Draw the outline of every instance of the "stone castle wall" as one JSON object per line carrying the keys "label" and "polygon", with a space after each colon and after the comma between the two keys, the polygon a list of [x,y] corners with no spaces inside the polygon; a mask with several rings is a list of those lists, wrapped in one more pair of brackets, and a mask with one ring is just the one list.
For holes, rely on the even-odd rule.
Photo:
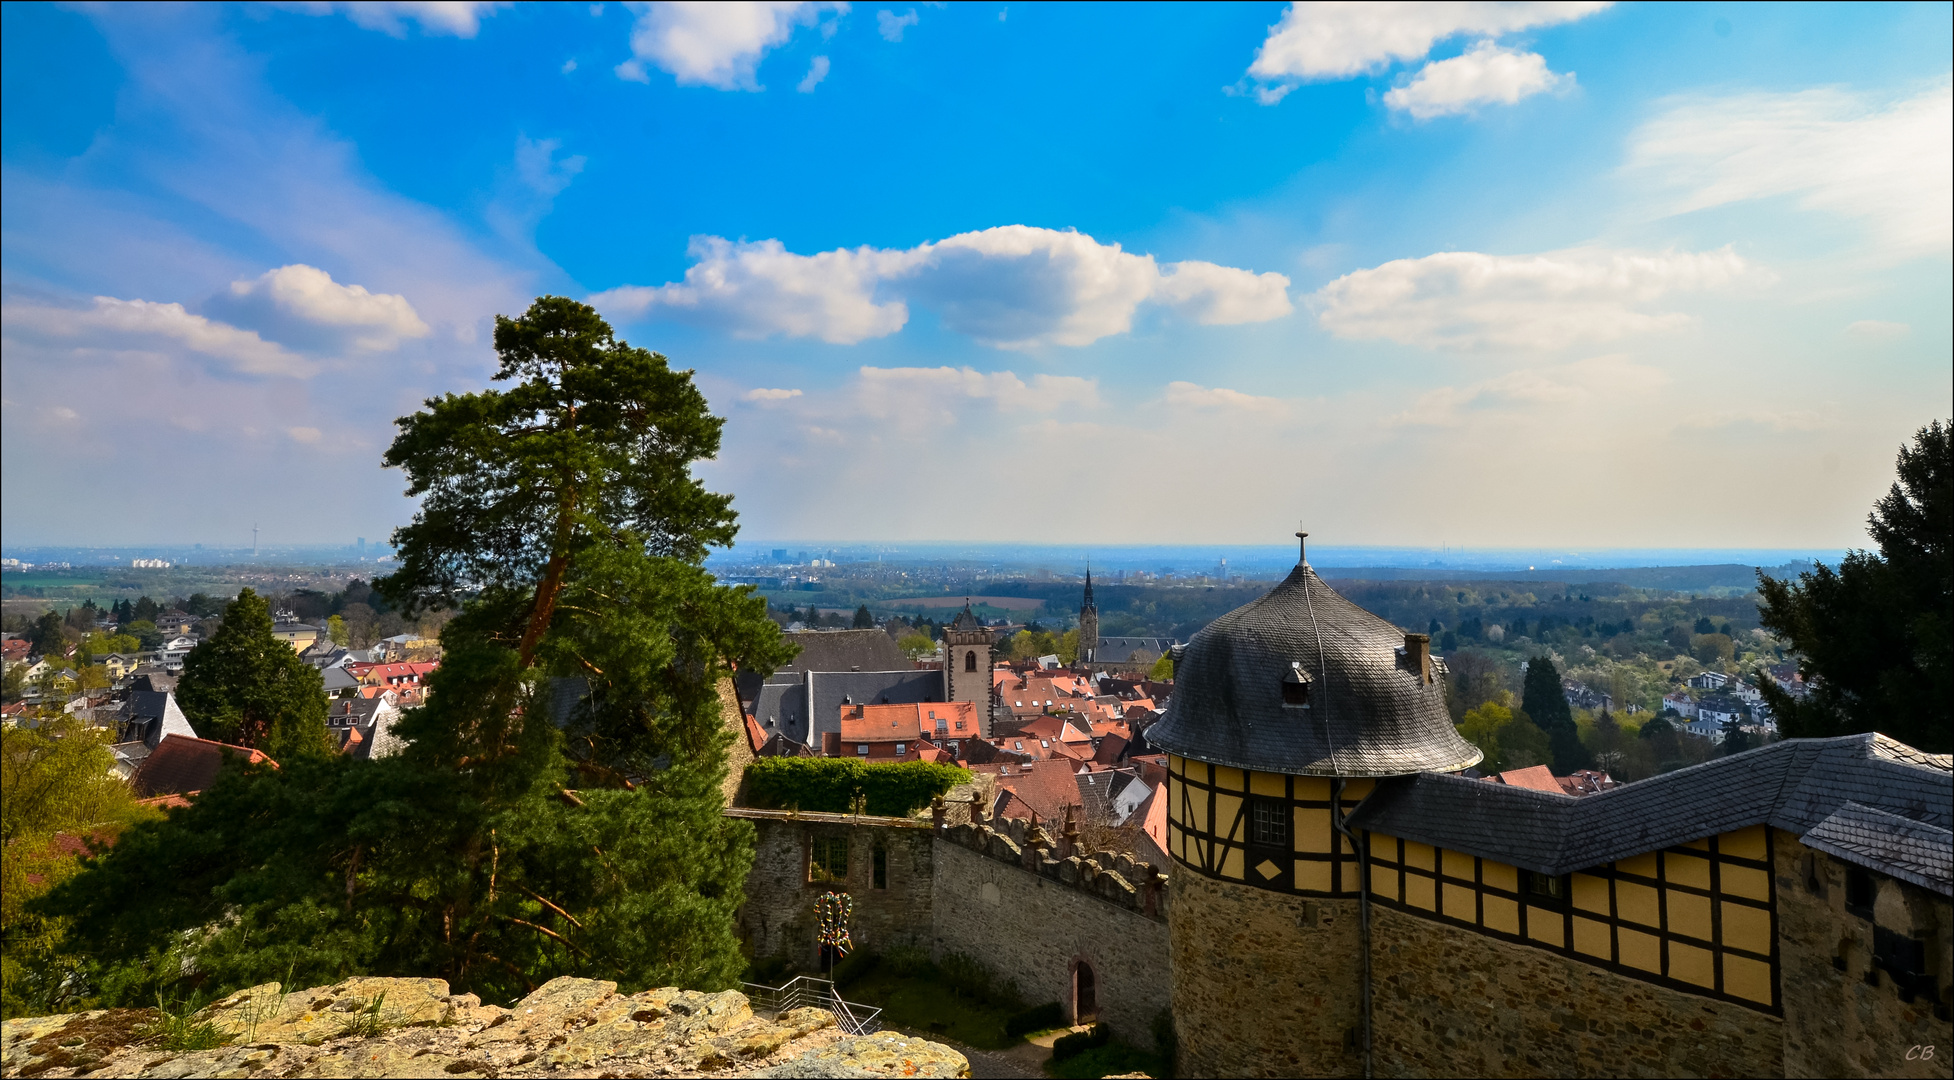
{"label": "stone castle wall", "polygon": [[[738,915],[738,929],[749,953],[756,957],[779,957],[798,970],[814,972],[820,964],[814,908],[816,899],[828,890],[849,893],[854,904],[851,934],[857,947],[879,952],[898,945],[930,946],[934,892],[932,836],[928,823],[830,814],[804,814],[736,809],[728,813],[752,820],[757,830],[755,861],[747,879],[746,900]],[[848,840],[848,874],[845,882],[809,883],[808,848],[814,840]],[[884,887],[874,887],[875,852],[883,855]]]}
{"label": "stone castle wall", "polygon": [[1188,872],[1175,877],[1170,942],[1174,1017],[1180,1045],[1180,1076],[1362,1076],[1362,1036],[1359,902],[1354,899],[1309,898],[1220,881]]}
{"label": "stone castle wall", "polygon": [[1785,1068],[1781,1019],[1754,1009],[1653,984],[1548,951],[1508,942],[1458,926],[1376,906],[1372,907],[1374,1072],[1379,1077],[1444,1077],[1449,1076],[1562,1077],[1782,1076]]}
{"label": "stone castle wall", "polygon": [[[1954,907],[1947,898],[1888,877],[1880,881],[1870,920],[1845,908],[1847,864],[1803,846],[1788,834],[1780,834],[1776,860],[1778,919],[1785,1026],[1784,1075],[1795,1077],[1948,1077],[1954,1052],[1954,1026],[1927,993],[1917,993],[1907,1002],[1889,974],[1877,971],[1872,964],[1876,926],[1919,940],[1925,947],[1940,1003],[1954,1002],[1949,974],[1954,968]],[[1922,1056],[1921,1047],[1934,1047],[1933,1057]]]}

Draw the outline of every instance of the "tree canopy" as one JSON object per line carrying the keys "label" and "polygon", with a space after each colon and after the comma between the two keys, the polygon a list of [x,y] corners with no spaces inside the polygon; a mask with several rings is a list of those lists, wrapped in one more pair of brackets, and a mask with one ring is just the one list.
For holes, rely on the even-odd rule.
{"label": "tree canopy", "polygon": [[392,539],[402,569],[375,586],[402,608],[459,608],[441,631],[443,662],[426,680],[426,701],[394,725],[406,749],[382,760],[306,759],[276,769],[233,762],[193,804],[158,825],[133,828],[107,857],[48,898],[76,916],[71,941],[102,1001],[146,1000],[191,962],[210,992],[272,979],[317,983],[357,973],[438,976],[487,1000],[508,1001],[561,974],[610,979],[631,988],[671,984],[716,989],[732,985],[743,965],[732,924],[751,857],[751,825],[722,816],[728,738],[719,686],[734,668],[769,671],[792,653],[750,589],[721,586],[700,565],[707,548],[733,540],[731,498],[704,491],[690,466],[717,451],[720,424],[686,372],[672,370],[662,356],[619,342],[592,308],[553,296],[496,325],[502,389],[437,398],[404,420],[385,461],[404,470],[422,508]]}
{"label": "tree canopy", "polygon": [[1869,513],[1868,530],[1879,551],[1849,551],[1836,569],[1821,564],[1790,582],[1759,573],[1761,622],[1794,649],[1811,692],[1800,701],[1766,680],[1761,688],[1786,736],[1818,737],[1878,731],[1931,753],[1954,751],[1954,640],[1950,640],[1950,616],[1954,611],[1954,555],[1949,546],[1954,527],[1954,422],[1933,421],[1898,451],[1897,479]]}
{"label": "tree canopy", "polygon": [[199,735],[227,743],[259,749],[280,762],[299,756],[319,756],[335,752],[325,726],[328,709],[321,673],[299,657],[291,645],[273,636],[274,623],[267,602],[247,587],[225,609],[223,623],[213,635],[188,653],[176,691],[178,704]]}
{"label": "tree canopy", "polygon": [[1589,766],[1592,758],[1580,739],[1570,706],[1564,696],[1560,672],[1550,658],[1537,655],[1529,661],[1524,682],[1521,709],[1534,725],[1547,734],[1551,747],[1553,769],[1557,774],[1564,775]]}

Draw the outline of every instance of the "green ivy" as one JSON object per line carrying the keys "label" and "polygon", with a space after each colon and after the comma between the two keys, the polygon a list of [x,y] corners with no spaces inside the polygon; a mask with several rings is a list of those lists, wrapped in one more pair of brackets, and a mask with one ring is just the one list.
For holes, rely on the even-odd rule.
{"label": "green ivy", "polygon": [[755,807],[839,813],[852,812],[858,796],[865,797],[864,814],[901,817],[931,804],[934,798],[971,779],[965,769],[936,763],[914,762],[868,764],[855,759],[835,758],[775,757],[761,759],[748,766],[745,773],[749,800]]}

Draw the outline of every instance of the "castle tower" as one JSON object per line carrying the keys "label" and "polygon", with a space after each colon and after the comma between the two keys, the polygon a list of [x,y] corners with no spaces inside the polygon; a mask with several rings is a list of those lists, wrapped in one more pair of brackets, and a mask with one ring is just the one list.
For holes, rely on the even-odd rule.
{"label": "castle tower", "polygon": [[1096,649],[1099,638],[1096,604],[1094,598],[1089,562],[1085,577],[1084,592],[1078,618],[1078,641],[1076,657],[1076,664],[1089,669],[1096,660]]}
{"label": "castle tower", "polygon": [[991,631],[976,618],[967,601],[965,608],[943,631],[945,650],[945,701],[971,701],[983,721],[985,738],[990,735],[991,689],[994,638]]}
{"label": "castle tower", "polygon": [[1357,849],[1342,822],[1381,777],[1464,769],[1480,761],[1481,753],[1457,734],[1444,705],[1442,668],[1434,664],[1426,635],[1405,633],[1329,589],[1301,556],[1295,570],[1269,594],[1210,623],[1176,655],[1176,688],[1163,719],[1147,732],[1148,741],[1169,753],[1168,850],[1176,865],[1169,922],[1173,1012],[1179,1039],[1181,1076],[1361,1075],[1364,1067],[1365,936]]}

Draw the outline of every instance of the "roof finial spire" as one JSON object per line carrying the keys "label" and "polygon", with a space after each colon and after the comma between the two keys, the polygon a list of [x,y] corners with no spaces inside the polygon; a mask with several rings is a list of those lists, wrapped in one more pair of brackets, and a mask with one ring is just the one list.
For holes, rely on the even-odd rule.
{"label": "roof finial spire", "polygon": [[1305,531],[1298,530],[1294,535],[1299,539],[1299,565],[1307,565],[1306,552],[1306,539],[1309,534]]}

